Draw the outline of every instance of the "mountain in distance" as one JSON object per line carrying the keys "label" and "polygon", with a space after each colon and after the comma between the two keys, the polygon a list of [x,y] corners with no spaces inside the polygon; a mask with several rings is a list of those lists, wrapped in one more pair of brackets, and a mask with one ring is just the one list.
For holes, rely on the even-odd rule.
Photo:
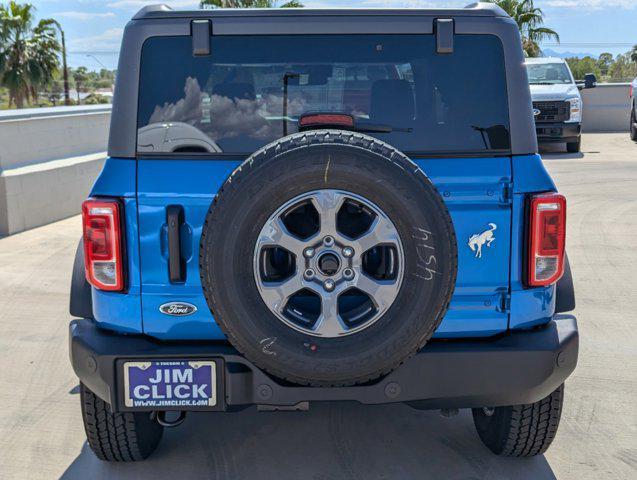
{"label": "mountain in distance", "polygon": [[547,57],[570,58],[576,57],[581,59],[587,56],[594,58],[598,58],[598,55],[590,53],[580,52],[558,52],[552,49],[548,48],[543,48],[542,50],[543,56]]}

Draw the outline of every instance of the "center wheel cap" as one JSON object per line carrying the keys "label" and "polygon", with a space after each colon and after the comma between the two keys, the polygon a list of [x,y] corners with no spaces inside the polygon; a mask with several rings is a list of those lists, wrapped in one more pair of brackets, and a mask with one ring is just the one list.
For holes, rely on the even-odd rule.
{"label": "center wheel cap", "polygon": [[337,255],[333,253],[328,252],[320,256],[318,260],[318,268],[324,276],[331,276],[335,274],[339,269],[340,265],[340,261]]}

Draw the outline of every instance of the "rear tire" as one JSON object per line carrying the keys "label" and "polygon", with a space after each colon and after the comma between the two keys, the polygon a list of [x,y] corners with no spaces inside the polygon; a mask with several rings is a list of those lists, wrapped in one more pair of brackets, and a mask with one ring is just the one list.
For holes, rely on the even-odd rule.
{"label": "rear tire", "polygon": [[572,153],[576,153],[580,152],[581,146],[581,138],[577,138],[579,139],[575,142],[570,142],[566,144],[567,148],[567,152]]}
{"label": "rear tire", "polygon": [[633,105],[633,108],[631,109],[630,126],[630,136],[631,140],[637,142],[637,119],[635,113],[637,106]]}
{"label": "rear tire", "polygon": [[495,454],[504,456],[527,457],[543,454],[551,444],[555,437],[558,427],[561,415],[563,400],[564,385],[563,384],[548,396],[532,404],[497,407],[492,409],[480,408],[473,408],[473,414],[474,422],[479,436],[483,443]]}
{"label": "rear tire", "polygon": [[163,434],[163,427],[151,418],[149,412],[131,413],[113,413],[109,405],[97,396],[82,383],[80,389],[81,407],[84,426],[88,443],[91,449],[100,460],[112,462],[128,462],[144,460],[156,449]]}

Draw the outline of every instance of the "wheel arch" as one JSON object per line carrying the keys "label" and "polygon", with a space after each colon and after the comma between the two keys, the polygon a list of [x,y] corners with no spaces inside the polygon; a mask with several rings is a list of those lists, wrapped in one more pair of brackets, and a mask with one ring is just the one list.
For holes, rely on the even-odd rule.
{"label": "wheel arch", "polygon": [[84,254],[83,239],[80,239],[76,251],[72,274],[70,294],[70,301],[69,310],[71,315],[75,317],[90,319],[94,319],[92,301],[92,293],[91,286],[86,279],[84,263]]}

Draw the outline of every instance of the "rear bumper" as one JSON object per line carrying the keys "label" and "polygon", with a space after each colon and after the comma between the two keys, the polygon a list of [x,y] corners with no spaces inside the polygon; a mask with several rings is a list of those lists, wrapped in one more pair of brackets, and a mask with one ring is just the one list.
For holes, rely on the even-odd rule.
{"label": "rear bumper", "polygon": [[537,139],[539,143],[568,142],[573,142],[577,141],[581,134],[581,123],[570,123],[558,122],[556,123],[536,123],[536,129]]}
{"label": "rear bumper", "polygon": [[458,341],[433,341],[395,371],[373,384],[330,388],[297,386],[274,379],[247,360],[226,343],[171,343],[154,341],[142,336],[130,336],[114,334],[98,328],[92,320],[75,320],[70,323],[70,357],[73,368],[80,380],[116,411],[130,410],[123,405],[121,365],[124,360],[141,359],[218,359],[223,366],[219,382],[224,399],[215,410],[226,410],[230,407],[246,405],[293,406],[305,401],[355,401],[366,404],[413,402],[420,408],[463,408],[531,403],[543,398],[564,382],[576,367],[578,352],[578,332],[575,316],[559,315],[543,327],[529,331],[512,332],[494,339]]}

